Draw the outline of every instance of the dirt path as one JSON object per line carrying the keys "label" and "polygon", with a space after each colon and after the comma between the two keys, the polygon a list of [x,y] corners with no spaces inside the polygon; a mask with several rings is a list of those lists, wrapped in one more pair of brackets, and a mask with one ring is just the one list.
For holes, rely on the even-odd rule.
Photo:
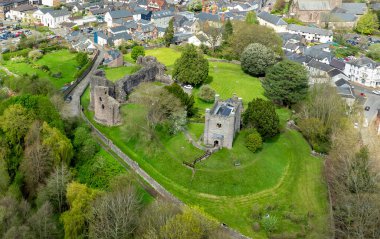
{"label": "dirt path", "polygon": [[0,66],[0,70],[2,70],[6,72],[6,74],[10,75],[11,76],[17,77],[20,76],[10,71],[9,70],[9,69],[3,66]]}

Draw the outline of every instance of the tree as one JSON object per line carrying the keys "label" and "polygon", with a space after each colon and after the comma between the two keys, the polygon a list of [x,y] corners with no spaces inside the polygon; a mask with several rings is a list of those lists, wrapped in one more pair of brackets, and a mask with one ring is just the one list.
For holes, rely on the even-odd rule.
{"label": "tree", "polygon": [[275,4],[274,5],[274,10],[280,12],[282,12],[286,5],[286,4],[285,0],[276,0]]}
{"label": "tree", "polygon": [[215,90],[214,90],[208,85],[204,85],[200,88],[200,92],[198,93],[198,97],[203,101],[209,103],[210,103],[214,102],[215,98]]}
{"label": "tree", "polygon": [[202,2],[200,0],[196,0],[191,2],[186,6],[188,6],[188,10],[194,12],[198,12],[202,10]]}
{"label": "tree", "polygon": [[245,21],[248,24],[257,24],[259,23],[257,19],[256,13],[253,11],[249,11],[246,16]]}
{"label": "tree", "polygon": [[67,199],[70,209],[61,214],[60,218],[63,224],[65,233],[65,238],[79,238],[83,237],[86,233],[87,229],[87,220],[90,214],[91,210],[91,205],[94,200],[98,194],[98,191],[88,188],[86,185],[75,182],[73,182],[67,185]]}
{"label": "tree", "polygon": [[224,42],[228,42],[230,38],[233,34],[233,26],[229,18],[228,18],[224,26],[223,36],[222,34],[223,40]]}
{"label": "tree", "polygon": [[173,77],[179,81],[179,82],[196,85],[200,85],[205,82],[208,78],[208,74],[209,68],[207,59],[204,58],[202,54],[197,51],[194,45],[187,45],[182,53],[180,58],[175,61],[173,72]]}
{"label": "tree", "polygon": [[37,239],[38,238],[43,239],[60,238],[58,229],[57,224],[54,218],[53,209],[53,208],[49,202],[45,202],[28,220],[28,224],[31,230]]}
{"label": "tree", "polygon": [[7,139],[11,144],[16,145],[16,144],[20,145],[24,137],[28,131],[33,119],[29,112],[23,107],[19,104],[15,104],[8,107],[4,112],[2,116],[0,116],[0,124],[1,128],[4,132]]}
{"label": "tree", "polygon": [[170,19],[168,26],[165,31],[164,36],[164,37],[165,44],[168,48],[172,42],[174,38],[174,25],[173,27],[174,21],[174,17]]}
{"label": "tree", "polygon": [[253,43],[253,44],[248,45],[244,50],[241,56],[241,66],[243,70],[244,71],[249,74],[255,76],[259,76],[264,74],[267,68],[275,64],[276,62],[276,56],[274,52],[270,49],[261,44],[257,43]]}
{"label": "tree", "polygon": [[367,57],[368,57],[376,61],[380,61],[380,44],[373,44],[368,47]]}
{"label": "tree", "polygon": [[78,54],[77,52],[76,59],[77,63],[79,67],[82,67],[87,64],[89,59],[88,58],[87,53],[83,52],[79,52]]}
{"label": "tree", "polygon": [[181,102],[183,106],[185,106],[187,113],[187,114],[189,117],[195,114],[194,110],[195,112],[194,105],[195,103],[193,95],[189,95],[185,92],[184,91],[181,86],[180,86],[176,83],[174,83],[169,86],[165,86],[165,89],[169,91],[169,93],[170,93],[177,97]]}
{"label": "tree", "polygon": [[286,60],[276,64],[272,67],[267,70],[265,79],[263,82],[263,87],[265,90],[265,95],[272,100],[286,106],[291,106],[297,103],[306,98],[308,90],[308,74],[305,68],[301,65],[297,63]]}
{"label": "tree", "polygon": [[120,188],[114,191],[107,193],[95,201],[92,209],[89,227],[90,238],[110,239],[119,239],[132,238],[133,233],[136,229],[139,216],[140,199],[135,189],[130,184],[129,186]]}
{"label": "tree", "polygon": [[379,27],[379,24],[378,19],[376,14],[370,11],[371,12],[368,12],[359,18],[358,22],[357,22],[355,30],[360,33],[363,34],[369,35],[374,33]]}
{"label": "tree", "polygon": [[66,165],[69,165],[74,153],[73,148],[69,139],[57,129],[49,126],[45,121],[42,126],[41,132],[42,134],[42,145],[48,147],[52,151],[54,158],[55,165],[57,165],[62,162],[66,163]]}
{"label": "tree", "polygon": [[140,56],[145,56],[145,50],[143,46],[134,46],[132,49],[131,54],[131,58],[136,61],[139,55]]}
{"label": "tree", "polygon": [[41,50],[36,49],[38,50],[33,50],[28,53],[28,57],[34,61],[36,61],[36,60],[41,58],[43,56],[43,52],[42,54]]}
{"label": "tree", "polygon": [[272,102],[258,98],[254,98],[251,102],[248,103],[248,107],[243,115],[243,126],[246,128],[255,128],[262,138],[266,139],[274,136],[279,133],[279,118],[275,110],[275,108]]}
{"label": "tree", "polygon": [[207,36],[207,40],[210,45],[211,50],[214,51],[217,46],[220,45],[223,35],[223,31],[224,31],[223,27],[216,27],[212,25],[208,22],[206,21],[201,24],[201,31]]}
{"label": "tree", "polygon": [[262,148],[262,139],[259,133],[255,130],[254,131],[249,133],[246,137],[245,140],[245,144],[248,149],[253,152],[253,153]]}
{"label": "tree", "polygon": [[53,207],[57,212],[63,212],[66,208],[66,200],[67,186],[71,179],[71,175],[66,166],[62,164],[55,167],[54,172],[47,178],[46,182],[46,186],[41,188],[40,189],[37,200],[41,205],[47,201],[49,201]]}
{"label": "tree", "polygon": [[329,140],[329,133],[328,129],[319,118],[305,118],[299,120],[298,125],[302,133],[307,140],[315,151],[323,153],[327,153],[329,148],[330,141]]}
{"label": "tree", "polygon": [[227,50],[233,59],[239,60],[242,53],[247,46],[252,43],[259,43],[273,50],[277,55],[282,56],[283,54],[282,45],[282,41],[280,37],[274,32],[274,30],[264,26],[254,24],[250,24],[243,22],[236,21],[233,25],[234,29],[233,34],[230,40],[230,46]]}

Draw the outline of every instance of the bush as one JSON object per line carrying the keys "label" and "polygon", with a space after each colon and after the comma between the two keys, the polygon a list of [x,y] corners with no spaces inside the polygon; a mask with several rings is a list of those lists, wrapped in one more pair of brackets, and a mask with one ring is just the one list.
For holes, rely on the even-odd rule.
{"label": "bush", "polygon": [[275,64],[276,62],[276,56],[273,50],[270,49],[261,44],[257,43],[253,43],[253,44],[248,45],[244,50],[241,56],[241,66],[244,72],[254,76],[259,76],[264,74],[267,68]]}
{"label": "bush", "polygon": [[20,56],[25,57],[27,57],[29,52],[33,49],[27,48],[19,51],[6,53],[1,55],[3,56],[3,60],[7,61],[11,59],[12,58]]}
{"label": "bush", "polygon": [[47,65],[43,65],[39,67],[39,69],[46,72],[50,71],[50,69]]}
{"label": "bush", "polygon": [[261,221],[261,225],[266,232],[269,233],[276,231],[278,227],[278,220],[276,216],[272,216],[268,214],[269,215],[264,216]]}
{"label": "bush", "polygon": [[143,46],[134,46],[132,49],[131,54],[131,58],[136,61],[139,55],[140,56],[145,56],[145,50]]}
{"label": "bush", "polygon": [[86,70],[90,67],[92,66],[92,61],[88,61],[86,65],[81,68],[77,73],[76,71],[75,78],[78,78],[83,75]]}
{"label": "bush", "polygon": [[76,57],[76,60],[79,66],[82,67],[86,65],[89,61],[87,54],[88,53],[80,52],[79,52]]}
{"label": "bush", "polygon": [[215,90],[213,90],[210,86],[206,85],[205,85],[200,88],[200,91],[198,95],[199,99],[200,99],[205,102],[210,103],[214,102],[215,98]]}
{"label": "bush", "polygon": [[259,133],[256,130],[251,133],[248,134],[245,139],[245,144],[248,149],[253,152],[255,152],[260,149],[262,148],[262,139]]}
{"label": "bush", "polygon": [[33,61],[37,61],[36,60],[41,58],[43,55],[43,53],[39,50],[33,50],[28,53],[28,58],[32,59]]}

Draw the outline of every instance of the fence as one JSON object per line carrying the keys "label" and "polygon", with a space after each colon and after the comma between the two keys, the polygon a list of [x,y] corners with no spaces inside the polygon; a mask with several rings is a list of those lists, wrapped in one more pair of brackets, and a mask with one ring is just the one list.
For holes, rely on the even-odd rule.
{"label": "fence", "polygon": [[97,58],[99,55],[99,50],[97,50],[94,56],[91,61],[91,63],[83,73],[77,78],[73,84],[72,84],[66,89],[62,92],[65,100],[76,87],[87,75],[91,70],[93,65],[97,59]]}

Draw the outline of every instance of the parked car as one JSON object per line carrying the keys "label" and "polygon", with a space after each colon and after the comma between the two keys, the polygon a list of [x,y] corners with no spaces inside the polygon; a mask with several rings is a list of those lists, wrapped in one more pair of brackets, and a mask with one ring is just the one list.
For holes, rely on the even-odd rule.
{"label": "parked car", "polygon": [[380,95],[380,91],[376,90],[373,90],[372,93],[378,95]]}
{"label": "parked car", "polygon": [[370,109],[369,105],[368,107],[367,105],[364,109],[366,110],[364,111],[369,111]]}
{"label": "parked car", "polygon": [[189,89],[190,90],[194,88],[190,85],[185,85],[183,86],[185,89]]}

